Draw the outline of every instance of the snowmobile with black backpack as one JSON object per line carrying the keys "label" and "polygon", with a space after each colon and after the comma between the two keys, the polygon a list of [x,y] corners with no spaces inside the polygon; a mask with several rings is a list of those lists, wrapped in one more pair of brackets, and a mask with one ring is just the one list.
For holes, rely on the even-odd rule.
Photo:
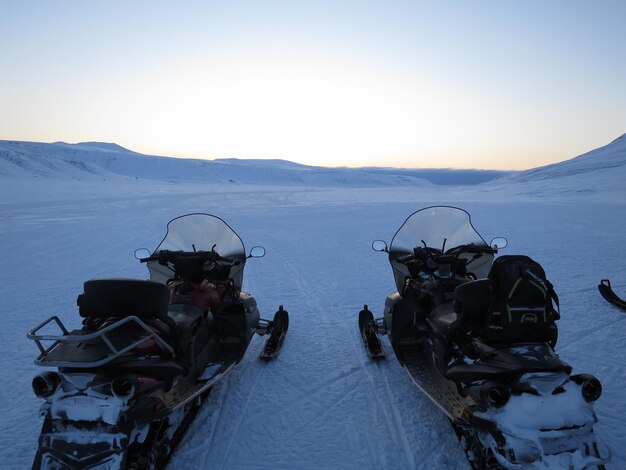
{"label": "snowmobile with black backpack", "polygon": [[487,244],[474,228],[466,210],[447,206],[434,206],[417,211],[408,217],[394,236],[389,246],[382,240],[373,241],[373,250],[388,253],[397,290],[387,297],[382,318],[375,318],[366,304],[359,315],[359,327],[367,355],[373,359],[385,359],[386,353],[380,335],[388,336],[393,352],[414,383],[447,416],[464,447],[470,464],[477,469],[557,468],[562,469],[601,467],[611,458],[608,448],[599,441],[592,428],[597,420],[592,404],[601,396],[601,383],[590,374],[571,375],[572,368],[553,351],[557,341],[556,321],[560,315],[558,298],[541,265],[527,256],[501,256],[494,261],[494,255],[508,243],[500,237]]}
{"label": "snowmobile with black backpack", "polygon": [[40,353],[35,361],[37,365],[56,369],[37,375],[33,380],[33,390],[44,402],[40,410],[44,420],[33,468],[75,469],[82,468],[130,469],[159,468],[164,466],[213,386],[242,359],[255,333],[269,335],[259,357],[272,360],[280,351],[288,326],[288,313],[280,306],[272,321],[261,319],[255,299],[242,290],[244,264],[249,257],[264,257],[265,248],[255,246],[247,257],[242,240],[222,219],[208,214],[189,214],[169,221],[166,236],[153,253],[147,251],[140,261],[147,263],[151,280],[121,279],[102,279],[86,281],[77,302],[84,326],[70,332],[57,316],[50,317],[26,335],[37,343]]}

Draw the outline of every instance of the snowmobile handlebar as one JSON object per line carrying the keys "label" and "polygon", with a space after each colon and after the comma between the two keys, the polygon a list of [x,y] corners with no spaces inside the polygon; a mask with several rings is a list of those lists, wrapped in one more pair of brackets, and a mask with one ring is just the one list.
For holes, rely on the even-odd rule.
{"label": "snowmobile handlebar", "polygon": [[221,256],[213,250],[209,251],[179,251],[161,250],[149,257],[140,259],[141,262],[157,262],[161,265],[166,267],[172,271],[174,280],[182,280],[192,282],[200,282],[204,279],[222,280],[226,280],[230,279],[231,273],[231,269],[244,263],[245,259],[239,259]]}
{"label": "snowmobile handlebar", "polygon": [[416,261],[427,262],[428,259],[432,259],[441,255],[441,251],[430,247],[417,247],[413,249],[413,253],[399,257],[395,259],[398,262],[405,264],[412,261]]}
{"label": "snowmobile handlebar", "polygon": [[[477,258],[484,254],[495,254],[498,250],[490,247],[471,244],[457,246],[450,249],[444,253],[438,249],[426,246],[415,247],[412,253],[395,258],[396,262],[407,265],[416,262],[420,270],[427,272],[435,272],[441,264],[452,264],[461,269],[472,260]],[[459,258],[462,253],[474,254],[475,256],[469,259],[463,259]]]}
{"label": "snowmobile handlebar", "polygon": [[225,265],[235,266],[241,262],[233,258],[220,256],[217,252],[213,251],[192,251],[194,252],[178,251],[162,250],[146,258],[141,258],[138,260],[142,263],[153,261],[158,261],[160,265],[170,262],[174,263],[183,260],[192,260],[215,261],[222,263]]}
{"label": "snowmobile handlebar", "polygon": [[461,245],[453,248],[447,251],[446,254],[459,256],[459,255],[463,253],[484,254],[497,254],[498,250],[494,248],[487,246],[483,246],[471,244],[466,245]]}

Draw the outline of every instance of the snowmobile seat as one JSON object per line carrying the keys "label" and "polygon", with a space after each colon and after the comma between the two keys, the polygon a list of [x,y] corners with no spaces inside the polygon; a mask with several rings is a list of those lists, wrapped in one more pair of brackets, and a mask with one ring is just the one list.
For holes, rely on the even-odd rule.
{"label": "snowmobile seat", "polygon": [[468,282],[457,286],[454,292],[454,310],[459,316],[464,324],[467,322],[474,324],[483,325],[490,306],[490,288],[489,279],[485,278]]}
{"label": "snowmobile seat", "polygon": [[[179,332],[191,329],[193,324],[201,321],[205,313],[200,307],[194,305],[174,304],[169,307],[168,317],[172,319],[176,326],[176,328]],[[206,316],[209,328],[213,323],[213,314],[209,311],[206,312]]]}
{"label": "snowmobile seat", "polygon": [[121,319],[132,315],[137,317],[154,327],[160,332],[171,338],[175,338],[177,329],[175,324],[167,315],[170,298],[170,292],[167,286],[158,282],[133,279],[98,279],[86,281],[84,285],[84,292],[78,296],[77,301],[79,308],[79,314],[89,320]]}
{"label": "snowmobile seat", "polygon": [[444,337],[449,338],[453,336],[461,323],[461,317],[452,309],[452,302],[445,302],[432,309],[427,319],[432,328],[439,332]]}
{"label": "snowmobile seat", "polygon": [[163,319],[167,316],[170,294],[168,287],[158,282],[130,279],[99,279],[86,281],[84,285],[84,292],[78,296],[77,301],[80,315],[86,318],[104,318],[113,317],[122,318],[133,315],[143,319],[154,318]]}
{"label": "snowmobile seat", "polygon": [[176,361],[170,360],[164,360],[160,358],[143,358],[140,360],[133,360],[122,362],[113,363],[109,367],[118,374],[133,373],[151,376],[166,380],[170,380],[178,376],[184,375],[186,371],[185,367]]}

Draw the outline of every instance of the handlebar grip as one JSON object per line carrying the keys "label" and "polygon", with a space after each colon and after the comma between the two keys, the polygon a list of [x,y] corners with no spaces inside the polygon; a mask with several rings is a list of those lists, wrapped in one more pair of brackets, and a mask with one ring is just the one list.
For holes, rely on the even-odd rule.
{"label": "handlebar grip", "polygon": [[222,261],[227,263],[234,264],[235,262],[235,258],[225,257],[218,255],[217,258],[218,261]]}
{"label": "handlebar grip", "polygon": [[401,263],[405,263],[414,259],[415,259],[415,255],[413,254],[409,254],[407,255],[395,258],[396,261]]}
{"label": "handlebar grip", "polygon": [[482,252],[490,254],[497,254],[498,250],[494,248],[488,247],[486,247],[481,250],[481,252]]}
{"label": "handlebar grip", "polygon": [[464,248],[464,249],[459,251],[459,254],[463,252],[478,254],[486,253],[491,254],[495,254],[499,251],[498,250],[490,247],[484,246],[469,246]]}

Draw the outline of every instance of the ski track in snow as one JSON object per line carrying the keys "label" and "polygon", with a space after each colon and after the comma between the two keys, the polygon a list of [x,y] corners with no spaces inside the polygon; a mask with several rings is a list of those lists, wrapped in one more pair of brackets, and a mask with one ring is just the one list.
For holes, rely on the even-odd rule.
{"label": "ski track in snow", "polygon": [[358,331],[357,316],[364,303],[380,317],[386,296],[394,287],[387,256],[370,251],[372,239],[389,239],[409,214],[433,203],[458,205],[470,211],[475,228],[487,239],[506,235],[510,244],[503,254],[525,253],[541,262],[560,296],[562,316],[557,352],[578,371],[596,374],[605,390],[596,407],[599,419],[596,431],[615,455],[609,468],[626,468],[626,403],[622,392],[626,379],[626,315],[603,301],[595,287],[600,279],[609,277],[617,293],[626,295],[626,267],[621,253],[626,241],[626,206],[610,193],[605,199],[511,196],[493,202],[484,188],[451,188],[327,189],[317,188],[161,184],[157,182],[66,182],[26,179],[22,181],[1,180],[0,241],[4,249],[5,267],[0,273],[0,306],[5,321],[0,333],[0,391],[6,407],[0,418],[0,467],[28,468],[32,462],[42,421],[38,416],[39,403],[30,390],[30,380],[40,369],[32,364],[37,347],[25,338],[25,331],[55,313],[70,327],[80,324],[74,301],[86,279],[101,277],[147,277],[147,271],[132,256],[135,247],[154,248],[165,234],[165,224],[173,217],[191,212],[207,212],[220,216],[241,236],[248,250],[257,243],[266,246],[267,257],[247,263],[244,288],[256,297],[263,317],[271,319],[280,303],[290,312],[290,328],[280,356],[272,363],[261,363],[257,358],[265,338],[254,338],[244,359],[214,389],[185,436],[171,462],[170,468],[287,469],[469,468],[457,439],[445,416],[418,391],[394,357],[388,340],[383,340],[389,359],[375,363],[367,360]]}

